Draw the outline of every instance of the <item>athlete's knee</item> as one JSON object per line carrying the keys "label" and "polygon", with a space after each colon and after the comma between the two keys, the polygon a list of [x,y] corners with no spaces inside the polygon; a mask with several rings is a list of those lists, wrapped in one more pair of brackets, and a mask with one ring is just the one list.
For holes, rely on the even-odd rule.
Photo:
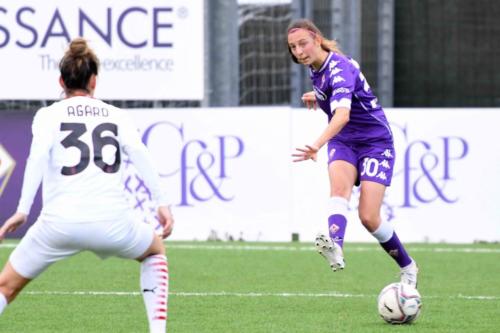
{"label": "athlete's knee", "polygon": [[4,295],[8,302],[9,303],[11,303],[19,293],[22,289],[24,285],[16,283],[13,281],[9,281],[2,277],[0,277],[0,293]]}
{"label": "athlete's knee", "polygon": [[349,200],[349,199],[351,192],[351,188],[347,187],[341,187],[334,186],[336,187],[332,187],[330,191],[330,196],[333,197],[341,197],[347,200]]}
{"label": "athlete's knee", "polygon": [[162,239],[158,236],[157,238],[156,236],[151,247],[151,251],[150,255],[165,255],[165,247]]}
{"label": "athlete's knee", "polygon": [[380,216],[379,212],[375,212],[369,211],[359,210],[358,214],[361,221],[364,227],[370,231],[372,231],[376,229],[380,223]]}
{"label": "athlete's knee", "polygon": [[146,251],[145,253],[138,258],[136,258],[136,260],[141,261],[150,256],[157,255],[165,255],[165,248],[162,240],[159,236],[155,235],[153,239],[153,241],[150,246]]}

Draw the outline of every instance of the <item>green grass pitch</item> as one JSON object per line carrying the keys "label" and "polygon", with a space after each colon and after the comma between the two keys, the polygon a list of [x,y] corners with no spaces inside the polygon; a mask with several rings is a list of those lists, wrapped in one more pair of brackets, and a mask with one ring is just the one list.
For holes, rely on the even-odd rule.
{"label": "green grass pitch", "polygon": [[[376,306],[377,293],[386,285],[398,280],[398,267],[377,244],[345,244],[346,267],[345,271],[333,273],[322,257],[317,254],[311,244],[298,243],[167,242],[170,276],[169,318],[168,327],[170,333],[237,332],[302,332],[306,333],[341,332],[500,332],[500,244],[453,245],[435,244],[408,244],[407,249],[420,265],[419,291],[422,295],[423,306],[421,315],[413,325],[390,326],[378,317]],[[139,291],[139,263],[120,259],[101,260],[89,253],[83,253],[54,265],[28,286],[0,317],[0,332],[7,333],[31,332],[148,332],[145,311]],[[4,264],[15,243],[11,240],[0,246],[0,264]]]}

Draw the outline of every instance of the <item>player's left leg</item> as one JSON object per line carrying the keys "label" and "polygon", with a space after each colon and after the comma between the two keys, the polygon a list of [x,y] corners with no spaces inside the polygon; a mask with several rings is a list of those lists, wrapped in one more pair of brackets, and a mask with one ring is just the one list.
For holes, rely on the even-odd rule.
{"label": "player's left leg", "polygon": [[397,263],[401,269],[401,281],[416,286],[418,269],[414,261],[408,254],[405,248],[399,239],[391,223],[381,219],[380,212],[385,192],[386,186],[380,183],[371,181],[362,181],[359,205],[359,217],[364,226],[379,242],[384,249]]}
{"label": "player's left leg", "polygon": [[12,266],[9,261],[8,261],[0,274],[0,315],[7,305],[12,302],[19,293],[31,280],[24,277],[17,273]]}

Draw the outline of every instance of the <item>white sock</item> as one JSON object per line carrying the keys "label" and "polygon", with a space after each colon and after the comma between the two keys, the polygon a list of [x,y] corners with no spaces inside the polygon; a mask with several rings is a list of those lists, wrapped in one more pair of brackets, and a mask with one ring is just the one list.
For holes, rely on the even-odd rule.
{"label": "white sock", "polygon": [[8,304],[6,297],[1,293],[0,294],[0,314],[2,313]]}
{"label": "white sock", "polygon": [[390,240],[394,232],[394,228],[393,228],[392,224],[387,221],[382,220],[381,223],[377,229],[372,234],[381,244],[386,242]]}
{"label": "white sock", "polygon": [[141,289],[146,309],[151,333],[166,333],[167,312],[168,290],[168,265],[166,256],[162,255],[154,255],[146,258],[141,264],[141,278],[140,276]]}

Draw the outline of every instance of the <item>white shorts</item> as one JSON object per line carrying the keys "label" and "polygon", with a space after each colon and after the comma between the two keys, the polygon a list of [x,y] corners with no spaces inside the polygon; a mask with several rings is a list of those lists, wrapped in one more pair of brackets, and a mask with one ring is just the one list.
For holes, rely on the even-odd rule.
{"label": "white shorts", "polygon": [[109,256],[115,256],[125,258],[135,259],[143,255],[152,244],[155,234],[152,226],[135,220],[130,217],[116,220],[84,223],[72,223],[50,222],[39,219],[28,231],[19,244],[11,254],[9,260],[15,271],[25,278],[33,279],[55,262],[86,250],[91,251],[103,259]]}

